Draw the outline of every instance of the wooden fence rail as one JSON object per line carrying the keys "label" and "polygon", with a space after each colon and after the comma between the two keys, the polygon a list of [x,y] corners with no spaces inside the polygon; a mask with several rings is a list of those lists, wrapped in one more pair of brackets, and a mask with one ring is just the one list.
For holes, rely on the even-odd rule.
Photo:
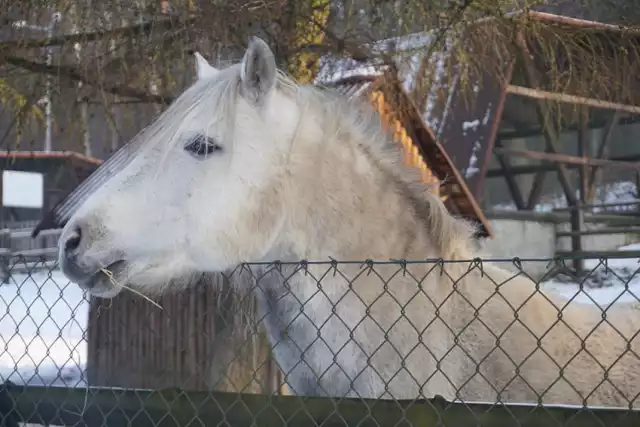
{"label": "wooden fence rail", "polygon": [[180,389],[144,390],[97,388],[67,388],[32,386],[21,386],[5,383],[0,392],[0,424],[10,427],[16,427],[23,423],[69,426],[83,425],[89,427],[132,425],[139,427],[178,427],[202,425],[226,425],[236,427],[275,427],[279,426],[306,427],[317,425],[334,426],[384,427],[388,426],[453,427],[516,427],[546,427],[550,426],[573,427],[599,427],[603,426],[636,427],[640,425],[640,411],[623,408],[458,402],[450,402],[440,397],[425,400],[409,401],[359,399],[302,398],[293,396],[274,396],[217,392],[191,392]]}
{"label": "wooden fence rail", "polygon": [[0,247],[11,251],[15,255],[25,254],[25,256],[37,256],[41,253],[45,256],[50,254],[52,250],[56,250],[61,230],[57,229],[51,230],[44,230],[35,238],[31,238],[31,229],[6,229],[0,229]]}
{"label": "wooden fence rail", "polygon": [[[640,232],[640,213],[636,210],[625,210],[625,208],[639,206],[640,200],[627,201],[629,202],[594,204],[579,204],[563,208],[554,208],[554,214],[569,214],[570,230],[566,231],[556,230],[556,239],[565,238],[571,238],[571,249],[567,251],[556,251],[556,257],[572,260],[574,274],[581,277],[584,272],[584,258],[640,257],[640,251],[585,251],[583,247],[583,236],[595,235],[631,234]],[[589,218],[608,218],[608,222],[602,221],[607,226],[599,229],[584,229]],[[591,211],[595,209],[606,211],[615,211],[607,214],[598,214]]]}
{"label": "wooden fence rail", "polygon": [[[51,270],[55,266],[57,255],[57,244],[61,231],[60,229],[44,230],[35,238],[31,238],[31,228],[5,228],[0,230],[0,283],[8,281],[9,272],[16,274],[31,272],[40,269],[46,269]],[[19,263],[9,265],[11,260],[21,259]]]}

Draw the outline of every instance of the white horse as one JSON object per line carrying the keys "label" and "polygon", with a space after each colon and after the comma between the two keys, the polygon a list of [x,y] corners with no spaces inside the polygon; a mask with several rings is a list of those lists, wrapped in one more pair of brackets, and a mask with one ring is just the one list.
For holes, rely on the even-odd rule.
{"label": "white horse", "polygon": [[[424,188],[412,171],[401,166],[400,145],[392,142],[369,105],[311,86],[300,86],[277,70],[272,52],[262,40],[252,39],[241,63],[217,70],[197,54],[197,81],[136,138],[137,150],[131,161],[90,196],[65,226],[60,240],[59,263],[67,277],[95,296],[113,297],[125,284],[156,295],[194,274],[221,272],[245,262],[316,260],[471,259],[475,256],[471,238],[472,227],[450,215],[439,199]],[[632,306],[609,312],[604,323],[600,308],[555,300],[539,292],[533,282],[490,265],[469,268],[469,262],[443,264],[423,263],[362,265],[358,263],[288,265],[281,269],[255,268],[255,287],[239,290],[253,292],[274,353],[292,391],[302,395],[413,398],[440,395],[451,399],[628,405],[640,391],[640,365],[637,340],[626,344],[639,329],[640,317]],[[115,284],[101,270],[104,266],[113,273]]]}

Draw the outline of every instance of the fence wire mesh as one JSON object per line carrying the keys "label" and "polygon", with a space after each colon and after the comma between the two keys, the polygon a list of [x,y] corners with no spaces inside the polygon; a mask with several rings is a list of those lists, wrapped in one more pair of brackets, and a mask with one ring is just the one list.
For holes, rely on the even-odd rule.
{"label": "fence wire mesh", "polygon": [[397,261],[315,262],[246,264],[223,274],[202,277],[198,283],[153,299],[125,290],[112,299],[89,298],[55,268],[16,257],[7,264],[8,275],[0,290],[0,359],[3,388],[0,394],[0,414],[4,426],[25,423],[64,425],[393,425],[432,426],[537,425],[614,426],[639,425],[640,374],[638,301],[640,297],[637,259],[586,260],[589,271],[583,278],[563,277],[561,265],[544,260]]}

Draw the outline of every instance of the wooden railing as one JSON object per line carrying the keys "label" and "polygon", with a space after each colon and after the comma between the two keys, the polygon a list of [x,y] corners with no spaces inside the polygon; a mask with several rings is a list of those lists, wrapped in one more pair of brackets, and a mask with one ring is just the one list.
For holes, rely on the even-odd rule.
{"label": "wooden railing", "polygon": [[[61,230],[57,229],[51,230],[42,230],[36,238],[31,237],[32,228],[4,228],[0,230],[0,281],[5,282],[8,278],[8,272],[10,268],[12,273],[19,273],[30,272],[42,268],[51,269],[55,267],[57,256],[57,244]],[[16,264],[15,260],[20,260]]]}
{"label": "wooden railing", "polygon": [[[640,257],[640,251],[584,251],[582,238],[585,236],[640,233],[640,199],[626,202],[593,204],[583,204],[579,203],[575,206],[553,209],[557,213],[568,213],[571,226],[569,231],[556,231],[556,238],[571,238],[571,249],[567,251],[557,251],[556,255],[565,258],[571,258],[575,274],[579,276],[583,273],[584,258],[606,257],[611,258],[618,256],[631,257]],[[609,217],[609,221],[603,221],[604,228],[585,229],[586,215],[597,217]]]}

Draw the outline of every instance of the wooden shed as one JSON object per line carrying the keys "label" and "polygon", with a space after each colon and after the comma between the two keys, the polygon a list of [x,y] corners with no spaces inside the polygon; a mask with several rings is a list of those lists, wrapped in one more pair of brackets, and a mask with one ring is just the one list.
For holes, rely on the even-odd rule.
{"label": "wooden shed", "polygon": [[14,273],[24,270],[29,271],[35,267],[53,263],[56,256],[57,233],[48,233],[40,235],[38,239],[30,239],[29,231],[45,213],[49,211],[100,165],[100,160],[72,152],[0,151],[0,281],[9,281],[9,269]]}
{"label": "wooden shed", "polygon": [[278,394],[283,386],[283,378],[271,356],[269,346],[260,326],[247,322],[247,316],[238,308],[251,309],[251,301],[228,293],[228,280],[247,280],[231,273],[227,275],[217,274],[206,278],[186,290],[169,294],[155,300],[157,306],[133,293],[124,292],[111,300],[91,299],[87,337],[88,342],[87,379],[90,385],[97,386],[158,389],[176,387],[192,390],[213,390],[234,392]]}
{"label": "wooden shed", "polygon": [[[34,172],[43,175],[43,205],[41,209],[25,209],[0,206],[0,223],[7,225],[39,221],[45,212],[49,211],[60,202],[95,170],[103,162],[98,159],[73,152],[65,151],[44,152],[38,151],[0,151],[0,171]],[[4,174],[0,172],[0,185]]]}

